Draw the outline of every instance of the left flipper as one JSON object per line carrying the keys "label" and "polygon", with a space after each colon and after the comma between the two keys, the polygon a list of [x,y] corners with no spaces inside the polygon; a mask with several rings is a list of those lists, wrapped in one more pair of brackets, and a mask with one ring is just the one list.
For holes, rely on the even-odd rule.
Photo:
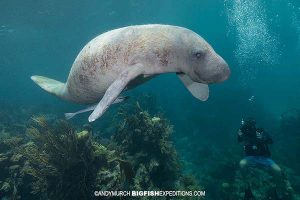
{"label": "left flipper", "polygon": [[194,81],[190,79],[190,77],[185,74],[178,73],[177,75],[186,87],[194,97],[202,101],[206,101],[208,99],[209,95],[209,89],[207,84],[206,84],[195,82]]}
{"label": "left flipper", "polygon": [[[92,105],[86,108],[73,113],[66,113],[64,114],[66,119],[68,120],[72,118],[76,115],[82,113],[94,110],[96,108],[97,104],[93,104],[95,105]],[[122,102],[129,98],[128,96],[120,96],[122,97],[118,97],[112,104],[117,104]]]}
{"label": "left flipper", "polygon": [[133,66],[129,66],[126,71],[122,72],[118,78],[112,83],[106,91],[103,97],[96,107],[95,109],[89,117],[87,121],[92,122],[94,121],[103,115],[103,114],[108,108],[115,100],[124,89],[130,81],[134,79],[138,76],[142,74],[143,70],[143,66],[139,64],[137,64]]}

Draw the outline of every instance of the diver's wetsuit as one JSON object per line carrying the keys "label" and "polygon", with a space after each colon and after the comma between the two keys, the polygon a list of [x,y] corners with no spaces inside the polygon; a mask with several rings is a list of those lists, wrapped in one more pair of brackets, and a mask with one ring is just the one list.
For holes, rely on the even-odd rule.
{"label": "diver's wetsuit", "polygon": [[243,127],[239,130],[241,134],[238,134],[238,142],[244,142],[244,149],[246,157],[251,156],[261,156],[266,158],[270,158],[271,154],[269,150],[268,145],[273,143],[273,141],[267,132],[260,128],[254,128],[246,129]]}
{"label": "diver's wetsuit", "polygon": [[[244,147],[245,155],[246,157],[241,161],[244,165],[252,167],[260,166],[265,167],[270,167],[276,163],[271,159],[270,158],[271,154],[269,150],[268,145],[269,144],[274,143],[273,142],[268,133],[266,133],[263,129],[255,127],[255,124],[245,123],[247,124],[242,125],[238,132],[238,139],[237,137],[238,142],[244,142]],[[248,185],[245,191],[245,193],[244,200],[255,200],[255,199],[250,188],[249,182]]]}
{"label": "diver's wetsuit", "polygon": [[[245,158],[243,158],[240,162],[241,167],[243,172],[245,172],[245,166],[252,167],[265,167],[269,169],[276,173],[279,178],[281,173],[280,167],[271,159],[271,154],[267,144],[273,144],[273,141],[267,132],[260,128],[256,128],[255,124],[255,120],[249,120],[245,122],[245,124],[242,120],[242,125],[239,130],[237,140],[244,143]],[[252,193],[250,188],[250,184],[248,182],[245,192],[244,200],[251,200],[255,199]]]}

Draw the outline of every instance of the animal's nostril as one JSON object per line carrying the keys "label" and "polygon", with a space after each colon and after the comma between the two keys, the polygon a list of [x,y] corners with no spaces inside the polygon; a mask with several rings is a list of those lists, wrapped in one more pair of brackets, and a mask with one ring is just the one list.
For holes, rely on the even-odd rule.
{"label": "animal's nostril", "polygon": [[229,67],[228,66],[227,64],[223,69],[222,77],[222,81],[224,81],[228,79],[231,73],[231,71]]}
{"label": "animal's nostril", "polygon": [[228,77],[231,73],[231,72],[228,66],[227,66],[223,69],[224,71],[224,75],[225,73]]}

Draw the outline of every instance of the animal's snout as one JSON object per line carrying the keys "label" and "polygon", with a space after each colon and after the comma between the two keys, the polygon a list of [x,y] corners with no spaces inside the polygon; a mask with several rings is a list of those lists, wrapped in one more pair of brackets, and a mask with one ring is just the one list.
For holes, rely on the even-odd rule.
{"label": "animal's snout", "polygon": [[[196,75],[198,76],[200,81],[199,82],[208,84],[215,83],[219,83],[224,81],[228,79],[231,73],[230,69],[228,65],[224,59],[223,61],[223,58],[217,55],[218,56],[215,56],[206,63],[206,68],[205,66],[204,70],[200,71],[195,70]],[[202,69],[204,68],[199,68]]]}
{"label": "animal's snout", "polygon": [[230,77],[231,71],[227,63],[224,61],[223,66],[221,68],[222,73],[221,71],[221,75],[222,74],[220,81],[221,82],[226,80]]}
{"label": "animal's snout", "polygon": [[210,82],[213,83],[217,83],[222,82],[228,79],[231,73],[230,69],[227,63],[226,62],[222,57],[218,56],[218,61],[213,69],[214,69],[212,75],[211,73],[211,78]]}

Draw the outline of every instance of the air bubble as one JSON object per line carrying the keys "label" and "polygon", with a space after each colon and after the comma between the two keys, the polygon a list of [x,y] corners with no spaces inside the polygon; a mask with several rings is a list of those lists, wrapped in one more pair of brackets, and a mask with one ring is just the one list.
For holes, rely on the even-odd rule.
{"label": "air bubble", "polygon": [[234,35],[236,41],[236,45],[234,53],[235,58],[237,61],[240,69],[242,73],[243,78],[248,79],[255,79],[258,65],[272,65],[278,63],[278,58],[280,54],[278,48],[279,43],[277,38],[273,35],[269,29],[267,17],[265,7],[261,1],[257,0],[233,0],[229,1],[226,1],[225,5],[229,26],[229,32]]}

